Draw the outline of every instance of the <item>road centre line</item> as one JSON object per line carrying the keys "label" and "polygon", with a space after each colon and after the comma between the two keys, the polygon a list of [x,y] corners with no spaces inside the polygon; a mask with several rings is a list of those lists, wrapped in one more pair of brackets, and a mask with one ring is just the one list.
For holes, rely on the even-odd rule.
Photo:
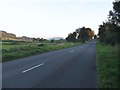
{"label": "road centre line", "polygon": [[70,51],[71,53],[75,51],[73,50]]}
{"label": "road centre line", "polygon": [[27,72],[31,70],[41,66],[45,64],[43,63],[40,64],[30,68],[23,71],[21,72],[23,73]]}
{"label": "road centre line", "polygon": [[75,51],[73,50],[69,51],[72,53]]}

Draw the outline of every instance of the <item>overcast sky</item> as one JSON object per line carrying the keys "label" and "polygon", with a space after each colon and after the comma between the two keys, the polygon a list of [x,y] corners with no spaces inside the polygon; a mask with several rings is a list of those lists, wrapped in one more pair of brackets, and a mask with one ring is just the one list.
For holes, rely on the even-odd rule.
{"label": "overcast sky", "polygon": [[43,38],[57,37],[61,37],[65,38],[68,34],[76,30],[77,28],[85,26],[85,27],[89,27],[93,30],[94,30],[97,35],[98,29],[98,25],[102,24],[103,21],[107,20],[107,16],[109,12],[110,9],[111,11],[113,6],[112,3],[115,0],[0,0],[0,30],[7,31],[7,32],[16,34],[18,36],[38,37]]}

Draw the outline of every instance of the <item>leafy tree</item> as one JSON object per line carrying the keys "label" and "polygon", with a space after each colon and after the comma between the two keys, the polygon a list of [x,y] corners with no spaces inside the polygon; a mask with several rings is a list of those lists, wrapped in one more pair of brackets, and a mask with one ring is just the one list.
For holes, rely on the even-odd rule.
{"label": "leafy tree", "polygon": [[52,38],[51,43],[54,43],[55,40],[53,39]]}
{"label": "leafy tree", "polygon": [[68,41],[72,41],[72,33],[68,34],[68,37],[66,37],[67,42]]}
{"label": "leafy tree", "polygon": [[103,25],[99,25],[99,30],[98,28],[99,32],[98,33],[100,41],[103,42],[105,37],[105,33],[108,28],[107,27],[107,23],[104,23],[103,21]]}
{"label": "leafy tree", "polygon": [[88,39],[92,39],[93,36],[94,38],[94,30],[93,32],[90,28],[86,28],[88,37]]}
{"label": "leafy tree", "polygon": [[94,39],[98,38],[97,37],[97,35],[94,35]]}
{"label": "leafy tree", "polygon": [[109,12],[109,18],[108,18],[110,22],[111,22],[117,25],[118,26],[120,26],[120,1],[118,2],[113,2],[113,12],[111,9]]}
{"label": "leafy tree", "polygon": [[117,1],[113,3],[113,12],[112,10],[113,14],[112,15],[108,15],[112,17],[112,20],[115,25],[114,25],[117,39],[117,43],[120,43],[120,1],[117,2]]}
{"label": "leafy tree", "polygon": [[120,41],[120,1],[118,2],[114,2],[113,5],[113,11],[111,10],[110,9],[109,14],[108,21],[103,23],[104,24],[100,25],[98,30],[99,30],[98,36],[99,34],[99,39],[100,41],[105,43],[108,44],[115,45],[115,43],[120,43],[119,39]]}
{"label": "leafy tree", "polygon": [[72,42],[79,41],[83,41],[83,42],[88,40],[92,39],[92,38],[94,35],[94,31],[93,31],[89,28],[81,27],[83,28],[80,28],[76,29],[76,31],[72,33],[70,33],[66,39],[68,41],[74,41]]}
{"label": "leafy tree", "polygon": [[84,41],[92,39],[92,38],[94,35],[94,31],[93,31],[89,28],[81,27],[83,28],[80,28],[76,29],[76,31],[78,34],[78,38],[77,39]]}
{"label": "leafy tree", "polygon": [[75,42],[76,40],[77,33],[75,32],[68,34],[68,37],[65,39],[68,41],[70,41]]}

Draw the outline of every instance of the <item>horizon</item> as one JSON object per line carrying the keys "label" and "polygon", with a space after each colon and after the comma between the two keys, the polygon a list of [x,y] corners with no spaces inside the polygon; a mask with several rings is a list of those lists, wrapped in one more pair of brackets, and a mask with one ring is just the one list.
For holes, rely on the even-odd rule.
{"label": "horizon", "polygon": [[[33,38],[43,38],[41,37],[34,37],[22,36],[18,36],[14,33],[9,32],[1,30],[0,31],[0,32],[4,32],[9,34],[13,34],[16,35],[16,38],[22,37]],[[45,38],[42,39],[50,39],[55,38],[59,38],[66,39],[62,37],[57,36],[59,37],[55,37]]]}
{"label": "horizon", "polygon": [[21,36],[45,38],[45,39],[53,37],[59,37],[66,38],[68,34],[74,32],[77,28],[85,26],[91,28],[95,33],[96,35],[98,32],[98,26],[107,19],[107,15],[108,15],[110,10],[112,10],[112,2],[115,0],[105,0],[107,1],[99,0],[98,1],[92,0],[91,1],[85,0],[56,0],[58,1],[52,0],[48,0],[50,1],[44,0],[16,0],[2,0],[4,1],[0,1],[0,13],[1,11],[0,18],[1,22],[0,23],[0,29],[9,33],[14,33],[17,37]]}

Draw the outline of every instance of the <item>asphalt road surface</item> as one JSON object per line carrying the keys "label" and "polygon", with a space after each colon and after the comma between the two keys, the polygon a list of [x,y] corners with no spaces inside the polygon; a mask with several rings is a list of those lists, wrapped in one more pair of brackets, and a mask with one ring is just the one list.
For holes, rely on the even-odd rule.
{"label": "asphalt road surface", "polygon": [[13,61],[3,63],[2,66],[3,73],[1,74],[3,75],[2,79],[3,79],[2,84],[3,88],[96,88],[97,86],[97,79],[96,60],[96,45],[94,39],[93,41],[74,47],[66,49],[45,53],[38,55],[20,59]]}

